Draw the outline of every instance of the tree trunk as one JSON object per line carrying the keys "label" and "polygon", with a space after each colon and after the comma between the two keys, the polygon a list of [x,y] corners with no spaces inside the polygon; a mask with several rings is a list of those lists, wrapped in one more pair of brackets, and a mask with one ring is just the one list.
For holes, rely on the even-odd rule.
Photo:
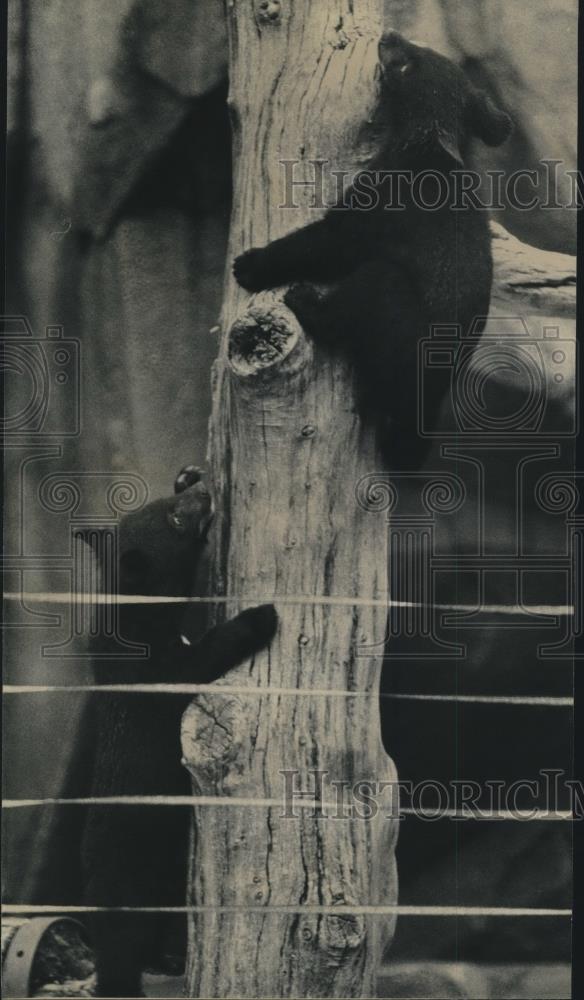
{"label": "tree trunk", "polygon": [[[377,468],[373,442],[356,417],[349,370],[314,349],[276,291],[250,298],[227,279],[211,432],[211,456],[216,502],[214,593],[233,595],[226,613],[274,597],[281,625],[271,649],[243,667],[227,682],[249,686],[249,696],[220,695],[220,684],[192,703],[183,720],[183,752],[196,792],[234,801],[239,797],[277,800],[278,806],[197,807],[189,903],[195,907],[227,907],[229,912],[197,911],[190,920],[187,995],[211,997],[362,997],[374,995],[376,970],[394,927],[393,916],[312,912],[309,908],[397,903],[395,856],[397,821],[389,817],[390,795],[375,820],[325,818],[295,804],[296,818],[283,818],[285,786],[314,793],[316,771],[325,771],[323,800],[335,801],[330,782],[396,781],[395,770],[381,743],[378,696],[382,641],[386,633],[387,562],[385,518],[365,511],[356,500],[357,483]],[[354,171],[366,155],[361,132],[374,107],[377,46],[382,29],[382,0],[300,0],[266,3],[243,0],[227,3],[231,52],[230,99],[235,138],[235,176],[230,258],[251,245],[261,245],[316,218],[311,187],[294,189],[297,208],[285,208],[284,160],[297,160],[296,179],[313,177],[312,160],[330,160],[323,173],[325,200],[335,201],[334,167]],[[376,642],[377,655],[357,655],[357,646]]]}

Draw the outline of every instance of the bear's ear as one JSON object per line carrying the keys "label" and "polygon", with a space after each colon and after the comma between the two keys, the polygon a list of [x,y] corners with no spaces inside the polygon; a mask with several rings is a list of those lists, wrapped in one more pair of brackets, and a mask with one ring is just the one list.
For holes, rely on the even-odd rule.
{"label": "bear's ear", "polygon": [[468,119],[470,131],[487,145],[494,147],[502,145],[509,137],[513,130],[513,122],[507,113],[499,109],[488,95],[484,91],[473,90],[468,111]]}
{"label": "bear's ear", "polygon": [[193,465],[189,465],[182,468],[177,477],[174,484],[174,493],[179,494],[198,482],[202,479],[203,473],[199,467]]}

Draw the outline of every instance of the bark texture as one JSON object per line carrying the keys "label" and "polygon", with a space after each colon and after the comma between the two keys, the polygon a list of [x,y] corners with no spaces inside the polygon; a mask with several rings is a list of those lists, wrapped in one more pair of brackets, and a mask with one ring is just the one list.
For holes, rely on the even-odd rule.
{"label": "bark texture", "polygon": [[[229,614],[242,605],[274,596],[282,624],[270,651],[244,666],[228,682],[249,684],[250,697],[221,696],[219,685],[191,705],[183,720],[183,752],[197,792],[221,797],[284,798],[284,771],[294,771],[295,788],[314,794],[314,770],[326,771],[323,799],[335,799],[329,781],[395,780],[395,770],[381,743],[378,695],[381,656],[358,656],[358,645],[384,639],[387,609],[351,602],[387,598],[386,528],[382,514],[374,516],[357,503],[356,488],[362,477],[377,468],[373,445],[354,412],[349,371],[315,351],[276,291],[249,298],[229,279],[226,290],[221,353],[217,364],[211,452],[217,503],[215,592],[235,595]],[[198,808],[189,901],[196,906],[241,906],[242,913],[195,913],[191,921],[187,995],[211,997],[303,996],[356,997],[372,995],[382,951],[393,933],[393,919],[377,916],[271,912],[273,906],[395,904],[397,889],[394,849],[398,822],[380,814],[376,820],[319,818],[303,808],[295,819],[282,817],[283,807],[258,807]],[[279,209],[284,199],[282,159],[325,160],[351,170],[359,163],[361,127],[374,105],[377,44],[383,26],[379,0],[329,0],[263,4],[246,0],[228,5],[231,50],[231,107],[235,130],[235,179],[230,258],[248,246],[262,244],[316,217],[309,189],[296,189],[298,209]],[[358,691],[365,696],[349,699],[310,691]],[[330,175],[325,171],[326,198],[334,198]],[[254,690],[271,687],[293,689],[293,694]],[[325,603],[330,598],[346,599],[346,604]],[[266,912],[245,912],[250,905]]]}

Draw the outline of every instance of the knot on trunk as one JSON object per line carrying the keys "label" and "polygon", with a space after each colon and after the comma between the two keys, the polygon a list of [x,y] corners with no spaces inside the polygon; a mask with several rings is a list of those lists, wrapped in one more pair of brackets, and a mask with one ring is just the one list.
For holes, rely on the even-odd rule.
{"label": "knot on trunk", "polygon": [[235,320],[228,334],[228,357],[231,369],[240,379],[268,373],[273,377],[276,370],[288,374],[304,365],[311,356],[312,352],[296,317],[286,306],[276,292],[261,292],[252,298],[244,314]]}
{"label": "knot on trunk", "polygon": [[365,945],[367,933],[365,920],[362,915],[340,914],[339,916],[329,915],[324,917],[321,927],[321,945],[327,956],[327,963],[341,966],[346,960],[347,953],[360,951]]}
{"label": "knot on trunk", "polygon": [[231,764],[237,758],[241,740],[235,736],[239,728],[236,721],[241,712],[241,704],[234,698],[215,698],[198,695],[187,708],[182,718],[181,735],[183,762],[200,788],[215,785],[219,782],[223,785]]}
{"label": "knot on trunk", "polygon": [[[334,996],[334,979],[337,969],[358,968],[366,953],[367,941],[367,930],[364,916],[343,913],[338,916],[328,915],[322,917],[302,919],[295,935],[294,947],[300,963],[305,965],[307,979],[304,984],[307,991],[305,995]],[[325,992],[316,992],[322,990],[324,983],[328,987]],[[338,900],[346,905],[346,900]]]}
{"label": "knot on trunk", "polygon": [[257,0],[256,5],[256,20],[261,23],[262,22],[275,24],[279,22],[281,18],[281,5],[280,0]]}

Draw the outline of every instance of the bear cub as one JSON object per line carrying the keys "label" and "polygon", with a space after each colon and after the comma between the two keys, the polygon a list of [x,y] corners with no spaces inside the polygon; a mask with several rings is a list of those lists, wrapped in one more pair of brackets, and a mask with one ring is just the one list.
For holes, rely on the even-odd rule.
{"label": "bear cub", "polygon": [[[442,55],[390,31],[379,43],[380,93],[374,125],[382,139],[379,153],[367,171],[357,175],[342,204],[328,211],[325,217],[261,248],[253,248],[235,259],[234,274],[240,285],[252,292],[292,283],[284,299],[309,336],[327,348],[350,357],[356,378],[357,401],[362,417],[376,425],[379,445],[389,466],[400,470],[419,466],[425,455],[428,442],[418,435],[418,347],[434,324],[459,325],[464,337],[474,318],[487,316],[493,276],[488,213],[472,203],[457,211],[456,172],[467,164],[472,140],[477,138],[490,146],[500,146],[512,132],[511,119],[484,93],[476,89],[461,68]],[[423,400],[426,424],[435,425],[442,401],[442,390],[429,390]],[[398,208],[397,187],[389,175],[405,171],[414,183],[401,183]],[[323,295],[310,282],[330,284]],[[415,177],[430,171],[418,188]]]}
{"label": "bear cub", "polygon": [[[161,907],[185,905],[191,808],[179,806],[113,805],[88,806],[82,848],[85,905],[100,907]],[[122,602],[119,607],[120,633],[124,640],[149,646],[147,658],[120,659],[118,639],[94,639],[94,673],[96,684],[205,683],[214,681],[268,645],[276,632],[277,618],[273,604],[250,609],[208,631],[199,641],[187,636],[188,602],[161,602]],[[93,695],[96,724],[92,797],[191,795],[190,776],[181,764],[180,719],[192,696],[157,693],[98,692]],[[119,594],[188,598],[212,517],[212,500],[199,470],[189,466],[177,476],[174,496],[151,503],[121,520],[119,531]],[[164,966],[164,952],[169,930],[180,938],[179,953],[184,945],[185,918],[174,921],[164,914],[96,913],[88,920],[96,956],[97,996],[140,997],[143,968]],[[95,543],[96,532],[82,533],[82,540]]]}

